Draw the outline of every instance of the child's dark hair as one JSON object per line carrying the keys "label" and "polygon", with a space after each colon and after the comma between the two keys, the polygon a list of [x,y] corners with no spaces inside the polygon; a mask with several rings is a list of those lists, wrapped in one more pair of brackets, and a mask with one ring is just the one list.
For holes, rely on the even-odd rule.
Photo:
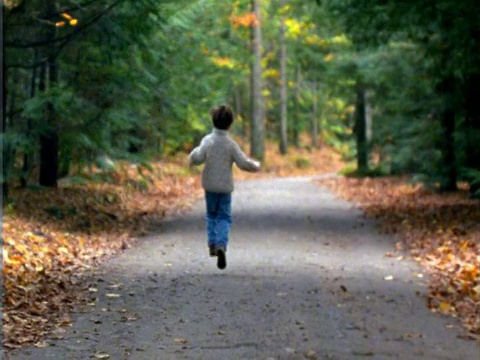
{"label": "child's dark hair", "polygon": [[228,130],[233,122],[234,118],[234,114],[232,110],[229,106],[225,105],[221,105],[211,110],[211,114],[213,123],[215,128],[222,130]]}

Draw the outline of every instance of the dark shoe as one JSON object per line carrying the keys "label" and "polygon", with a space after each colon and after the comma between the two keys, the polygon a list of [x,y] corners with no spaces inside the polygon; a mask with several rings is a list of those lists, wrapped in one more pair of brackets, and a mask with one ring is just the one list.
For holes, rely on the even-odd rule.
{"label": "dark shoe", "polygon": [[224,248],[223,247],[219,247],[216,252],[217,256],[217,267],[222,270],[226,268],[226,252]]}
{"label": "dark shoe", "polygon": [[215,246],[214,245],[210,245],[209,248],[209,253],[211,257],[213,257],[217,256],[217,250]]}

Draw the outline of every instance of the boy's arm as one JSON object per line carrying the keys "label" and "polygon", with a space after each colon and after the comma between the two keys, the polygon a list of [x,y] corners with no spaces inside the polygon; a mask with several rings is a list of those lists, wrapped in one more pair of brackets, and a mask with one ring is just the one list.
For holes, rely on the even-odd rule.
{"label": "boy's arm", "polygon": [[201,142],[199,146],[193,149],[189,155],[189,165],[191,166],[195,165],[199,165],[205,162],[206,158],[205,145],[205,137]]}
{"label": "boy's arm", "polygon": [[245,171],[253,172],[257,172],[260,171],[261,167],[261,163],[246,156],[238,144],[234,143],[234,152],[233,157],[234,161],[239,168]]}

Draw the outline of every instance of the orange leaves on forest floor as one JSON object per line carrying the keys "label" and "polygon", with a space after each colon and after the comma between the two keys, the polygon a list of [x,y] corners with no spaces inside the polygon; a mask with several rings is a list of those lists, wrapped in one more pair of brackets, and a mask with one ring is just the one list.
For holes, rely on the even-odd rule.
{"label": "orange leaves on forest floor", "polygon": [[186,207],[199,195],[198,177],[185,173],[186,161],[151,164],[153,169],[141,176],[136,166],[119,164],[119,170],[112,174],[113,183],[62,186],[57,189],[25,190],[12,190],[12,202],[4,210],[3,225],[4,287],[5,291],[3,325],[4,345],[8,350],[27,344],[42,346],[41,338],[48,332],[58,333],[71,322],[69,314],[72,305],[79,299],[82,288],[79,275],[97,260],[129,246],[136,236],[144,233],[150,223],[157,221],[166,215]]}
{"label": "orange leaves on forest floor", "polygon": [[[332,148],[324,146],[319,149],[309,147],[293,148],[289,149],[288,153],[284,155],[279,154],[278,149],[278,144],[271,142],[266,142],[265,147],[266,159],[262,164],[262,168],[261,172],[252,174],[236,170],[235,175],[236,179],[254,178],[260,176],[277,176],[281,177],[292,176],[316,175],[328,173],[335,173],[339,171],[344,167],[344,163],[339,152]],[[245,153],[247,149],[243,146]]]}
{"label": "orange leaves on forest floor", "polygon": [[420,185],[407,184],[406,179],[398,178],[355,179],[349,178],[321,180],[320,184],[330,188],[345,198],[359,203],[367,215],[379,220],[382,229],[388,233],[398,235],[401,240],[397,245],[398,250],[408,249],[412,257],[421,263],[430,273],[428,305],[431,310],[449,314],[461,318],[471,337],[480,340],[480,201],[469,199],[467,190],[453,193],[439,193],[426,189]]}

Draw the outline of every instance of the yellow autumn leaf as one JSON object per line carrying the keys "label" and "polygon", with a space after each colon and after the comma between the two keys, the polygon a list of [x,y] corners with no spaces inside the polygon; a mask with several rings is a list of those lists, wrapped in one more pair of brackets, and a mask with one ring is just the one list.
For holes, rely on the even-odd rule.
{"label": "yellow autumn leaf", "polygon": [[326,56],[325,55],[323,59],[325,62],[329,62],[333,60],[334,59],[334,55],[330,53],[328,54]]}
{"label": "yellow autumn leaf", "polygon": [[438,308],[440,312],[444,313],[448,313],[453,311],[454,309],[452,305],[446,302],[441,302]]}
{"label": "yellow autumn leaf", "polygon": [[59,247],[57,250],[58,252],[68,254],[69,252],[67,248],[62,246],[63,247]]}
{"label": "yellow autumn leaf", "polygon": [[294,19],[288,19],[285,21],[286,31],[286,36],[290,38],[296,38],[302,34],[302,23]]}
{"label": "yellow autumn leaf", "polygon": [[278,70],[274,69],[266,69],[263,74],[263,77],[266,78],[279,78],[280,76],[280,74]]}
{"label": "yellow autumn leaf", "polygon": [[232,69],[236,66],[235,65],[234,60],[228,57],[212,57],[211,60],[216,66]]}
{"label": "yellow autumn leaf", "polygon": [[333,44],[342,45],[346,45],[350,43],[346,35],[342,34],[343,35],[338,35],[333,37],[330,41]]}
{"label": "yellow autumn leaf", "polygon": [[284,15],[290,11],[291,10],[291,6],[289,5],[285,5],[279,9],[279,13],[280,15]]}
{"label": "yellow autumn leaf", "polygon": [[3,254],[4,262],[10,265],[21,265],[23,262],[23,260],[21,256],[17,255],[12,255],[10,256],[7,249],[4,248],[3,250]]}
{"label": "yellow autumn leaf", "polygon": [[68,20],[72,20],[73,18],[71,15],[65,12],[60,14],[62,15],[61,16]]}
{"label": "yellow autumn leaf", "polygon": [[44,268],[42,264],[40,264],[36,266],[35,269],[36,272],[40,272],[44,271]]}

